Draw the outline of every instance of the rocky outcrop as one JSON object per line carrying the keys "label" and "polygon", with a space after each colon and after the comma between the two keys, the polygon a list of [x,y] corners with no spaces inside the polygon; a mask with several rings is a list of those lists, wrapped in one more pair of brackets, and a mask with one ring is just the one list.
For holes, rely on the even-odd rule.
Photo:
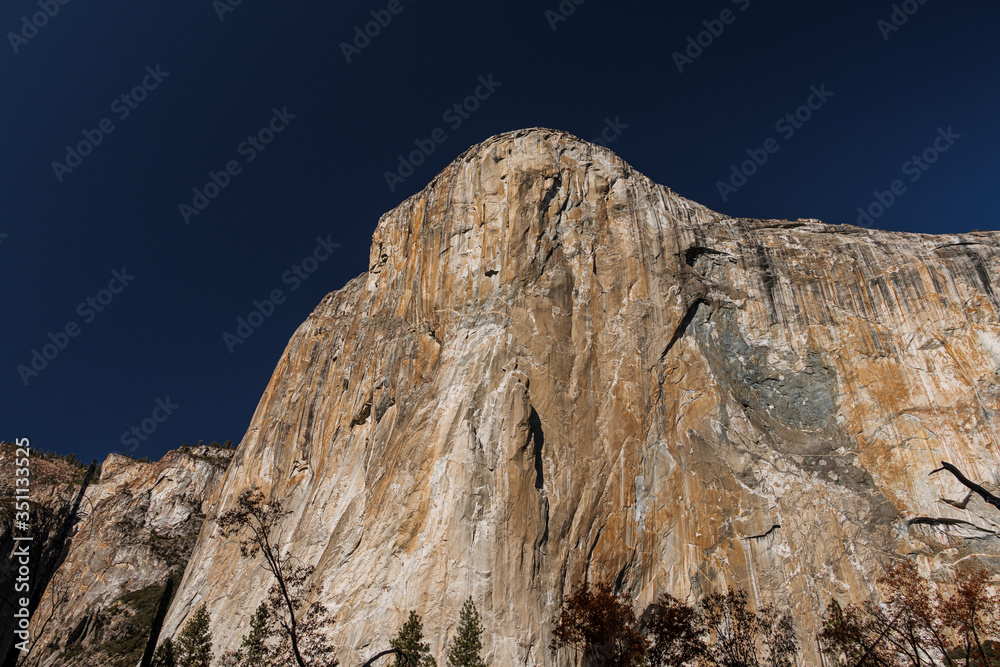
{"label": "rocky outcrop", "polygon": [[53,576],[32,619],[32,633],[38,644],[28,664],[41,667],[136,667],[145,648],[156,606],[169,576],[179,582],[204,519],[203,503],[223,476],[234,451],[213,447],[195,447],[172,451],[155,463],[143,463],[113,453],[102,465],[100,480],[87,488],[73,535],[62,563]]}
{"label": "rocky outcrop", "polygon": [[[88,483],[93,477],[93,471],[69,461],[42,455],[33,449],[27,457],[12,443],[2,443],[0,447],[0,565],[0,625],[3,629],[0,638],[0,660],[5,667],[13,667],[19,653],[13,645],[21,640],[13,634],[17,626],[14,615],[20,612],[22,599],[27,600],[29,615],[37,608],[46,585],[63,560],[69,537],[76,522],[78,509]],[[24,520],[17,513],[17,503],[28,497],[28,528],[15,527],[15,520]],[[16,494],[16,480],[20,477],[28,479],[27,496]],[[31,536],[31,542],[27,546],[27,564],[22,562],[26,542],[17,542],[14,536]],[[17,473],[18,467],[29,473],[23,476]]]}
{"label": "rocky outcrop", "polygon": [[[241,490],[256,485],[291,509],[280,544],[314,570],[323,598],[336,609],[341,664],[354,664],[383,647],[410,610],[420,612],[439,661],[469,594],[482,613],[491,665],[568,665],[572,656],[550,653],[551,617],[565,592],[585,578],[609,580],[635,597],[640,612],[665,590],[683,598],[732,587],[746,587],[757,604],[774,603],[793,612],[807,664],[817,664],[815,633],[829,599],[863,600],[886,564],[907,557],[939,575],[960,559],[978,559],[996,568],[1000,514],[945,473],[928,476],[945,459],[991,490],[1000,482],[1000,300],[1000,233],[933,236],[893,233],[805,221],[733,219],[707,209],[642,176],[609,151],[556,131],[534,129],[497,136],[461,155],[427,187],[381,219],[373,236],[369,271],[326,298],[289,341],[232,464],[210,503],[214,515],[229,508]],[[207,520],[163,629],[173,635],[201,602],[211,611],[217,652],[234,647],[271,581]]]}

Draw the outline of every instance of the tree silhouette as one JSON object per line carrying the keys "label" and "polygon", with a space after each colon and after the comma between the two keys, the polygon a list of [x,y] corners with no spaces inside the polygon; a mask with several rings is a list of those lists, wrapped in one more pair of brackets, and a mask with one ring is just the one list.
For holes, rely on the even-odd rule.
{"label": "tree silhouette", "polygon": [[261,603],[256,610],[247,633],[242,639],[240,647],[234,651],[229,651],[222,657],[221,667],[260,667],[268,664],[269,658],[267,643],[273,635],[273,626],[268,608],[266,603]]}
{"label": "tree silhouette", "polygon": [[1000,635],[1000,600],[995,592],[989,588],[990,578],[989,573],[984,569],[962,568],[958,573],[954,593],[942,604],[941,613],[944,624],[954,633],[955,641],[953,652],[962,659],[967,666],[979,661],[983,665],[1000,665],[1000,658],[995,655],[988,655],[995,646],[987,646],[987,638]]}
{"label": "tree silhouette", "polygon": [[337,662],[333,655],[333,646],[322,631],[333,624],[332,613],[318,601],[306,606],[305,600],[317,590],[311,580],[313,568],[293,564],[289,557],[282,555],[277,545],[277,533],[281,520],[290,513],[277,501],[266,502],[262,493],[256,489],[246,489],[238,496],[235,507],[223,513],[217,520],[223,537],[237,539],[244,557],[253,558],[259,555],[264,559],[263,567],[273,575],[274,581],[268,592],[265,604],[269,621],[268,628],[276,628],[278,633],[277,656],[290,653],[298,667],[335,666]]}
{"label": "tree silhouette", "polygon": [[694,608],[682,602],[668,593],[662,593],[651,610],[650,616],[644,625],[651,639],[648,656],[651,667],[681,667],[692,664],[697,660],[708,657],[708,649],[705,639],[707,628],[704,617]]}
{"label": "tree silhouette", "polygon": [[554,621],[555,627],[550,647],[554,652],[568,646],[586,657],[592,667],[632,667],[643,664],[647,647],[647,640],[639,631],[631,600],[628,596],[615,594],[610,584],[602,583],[592,586],[587,582],[583,582],[572,595],[565,599]]}
{"label": "tree silhouette", "polygon": [[250,630],[241,643],[241,648],[245,655],[245,659],[248,665],[255,665],[260,664],[264,661],[266,654],[265,643],[270,634],[268,625],[269,615],[267,605],[262,602],[258,607],[251,621]]}
{"label": "tree silhouette", "polygon": [[747,607],[747,597],[745,591],[731,591],[727,593],[712,593],[702,603],[706,622],[710,631],[714,636],[714,642],[710,647],[710,654],[714,662],[721,667],[749,667],[759,665],[757,639],[761,633],[757,615]]}
{"label": "tree silhouette", "polygon": [[152,667],[176,667],[176,657],[174,645],[172,639],[166,638],[157,648],[154,654],[152,662]]}

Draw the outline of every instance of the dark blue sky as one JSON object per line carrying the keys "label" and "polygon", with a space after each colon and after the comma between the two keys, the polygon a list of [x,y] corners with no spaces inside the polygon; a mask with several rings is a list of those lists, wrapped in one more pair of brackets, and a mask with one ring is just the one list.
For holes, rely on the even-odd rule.
{"label": "dark blue sky", "polygon": [[[995,47],[1000,1],[884,1],[725,0],[653,3],[565,0],[561,2],[434,3],[417,0],[304,4],[222,0],[176,3],[7,0],[0,9],[0,54],[2,161],[0,263],[4,323],[0,357],[0,439],[30,436],[32,445],[89,460],[119,449],[154,458],[186,441],[240,439],[288,338],[323,296],[367,268],[370,236],[379,216],[422,187],[455,156],[495,133],[532,126],[558,127],[588,140],[600,136],[609,119],[620,127],[611,147],[640,171],[690,198],[730,215],[851,223],[898,179],[898,196],[874,223],[879,228],[936,233],[996,228],[1000,172],[1000,51]],[[284,299],[245,342],[227,344],[223,337],[276,289]],[[440,142],[413,174],[390,189],[384,174],[437,130]],[[376,36],[343,54],[374,13],[386,23]],[[731,172],[752,156],[768,160],[743,182]],[[211,183],[209,171],[225,186],[204,202],[191,191]],[[444,113],[479,90],[478,109]],[[144,422],[151,435],[121,437]],[[205,208],[184,216],[180,204]]]}

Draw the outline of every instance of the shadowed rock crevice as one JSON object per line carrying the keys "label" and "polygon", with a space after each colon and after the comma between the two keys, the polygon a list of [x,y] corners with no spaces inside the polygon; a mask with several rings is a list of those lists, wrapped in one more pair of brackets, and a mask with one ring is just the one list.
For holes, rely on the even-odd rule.
{"label": "shadowed rock crevice", "polygon": [[535,473],[535,488],[541,491],[544,487],[544,472],[543,459],[544,437],[541,421],[536,410],[533,406],[530,411],[529,423],[531,442],[531,448],[533,456]]}
{"label": "shadowed rock crevice", "polygon": [[694,301],[687,309],[679,324],[667,344],[663,352],[660,356],[661,363],[667,356],[676,343],[687,333],[689,327],[698,314],[699,309],[703,306],[708,306],[707,300],[700,298]]}
{"label": "shadowed rock crevice", "polygon": [[370,400],[365,402],[361,408],[350,423],[350,427],[361,425],[367,422],[371,414],[372,408],[372,403]]}
{"label": "shadowed rock crevice", "polygon": [[[999,303],[991,275],[997,275],[997,259],[995,253],[991,253],[988,245],[979,243],[961,242],[939,246],[935,250],[951,258],[957,266],[954,273],[970,284],[979,286],[988,296],[994,304]],[[981,251],[985,251],[992,267],[988,267]]]}
{"label": "shadowed rock crevice", "polygon": [[964,520],[948,517],[914,517],[906,521],[907,527],[918,526],[929,526],[940,529],[959,538],[978,540],[991,540],[997,538],[997,532]]}
{"label": "shadowed rock crevice", "polygon": [[782,527],[778,524],[773,524],[768,530],[763,533],[756,535],[751,535],[744,538],[744,539],[751,540],[762,539],[767,537]]}

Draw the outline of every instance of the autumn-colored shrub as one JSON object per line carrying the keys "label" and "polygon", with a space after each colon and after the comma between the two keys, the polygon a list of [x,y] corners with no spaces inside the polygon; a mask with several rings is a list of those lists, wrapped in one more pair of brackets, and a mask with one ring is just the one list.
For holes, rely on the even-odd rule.
{"label": "autumn-colored shrub", "polygon": [[883,594],[881,602],[870,601],[860,605],[841,606],[836,600],[829,604],[824,628],[819,636],[822,649],[840,667],[895,667],[900,664],[916,667],[1000,667],[1000,659],[995,652],[1000,626],[1000,600],[990,584],[990,574],[982,568],[962,568],[958,573],[949,595],[941,597],[911,562],[905,561],[892,567],[877,582]]}

